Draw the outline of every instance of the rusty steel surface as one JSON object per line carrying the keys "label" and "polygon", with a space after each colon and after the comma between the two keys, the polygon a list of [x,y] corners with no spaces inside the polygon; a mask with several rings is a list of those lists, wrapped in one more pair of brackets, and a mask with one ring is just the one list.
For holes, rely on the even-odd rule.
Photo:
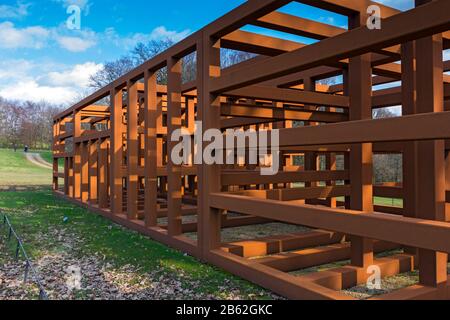
{"label": "rusty steel surface", "polygon": [[[354,299],[341,291],[365,283],[370,276],[369,267],[378,267],[383,278],[419,269],[420,278],[418,284],[376,296],[372,299],[450,299],[450,282],[447,271],[450,242],[450,96],[450,61],[443,61],[443,52],[450,47],[450,0],[416,0],[414,9],[404,12],[367,0],[302,0],[298,2],[348,17],[348,29],[279,12],[290,0],[249,0],[244,4],[86,98],[54,118],[53,187],[55,194],[125,226],[226,270],[291,299]],[[172,158],[178,142],[171,137],[179,128],[193,141],[200,121],[203,132],[215,128],[226,142],[228,129],[253,130],[260,137],[268,131],[268,138],[279,136],[280,153],[270,153],[264,163],[252,164],[248,154],[237,165],[191,161],[181,164]],[[373,170],[375,155],[402,154],[401,181],[375,183]],[[280,227],[280,233],[257,237],[253,233],[237,241],[226,240],[223,235],[226,230],[242,226],[261,228],[275,222],[301,227],[304,232],[290,232]],[[247,24],[317,40],[311,45],[241,30]],[[255,57],[228,67],[221,66],[221,49],[251,52]],[[298,276],[290,272],[348,259],[348,266]],[[370,20],[366,9],[371,5],[378,5],[382,14],[381,29],[372,30],[365,24]],[[195,53],[195,80],[183,82],[184,57]],[[402,114],[394,118],[374,119],[373,110],[400,105]],[[399,199],[402,205],[392,206],[373,203],[376,197]],[[158,83],[157,72],[167,66],[167,84]],[[281,169],[270,176],[262,172],[277,161]],[[199,152],[207,151],[208,143],[202,143]],[[249,141],[244,150],[250,154],[252,148]],[[322,81],[335,76],[335,83]],[[389,85],[381,90],[374,88],[379,85]],[[266,147],[274,147],[272,139]]]}

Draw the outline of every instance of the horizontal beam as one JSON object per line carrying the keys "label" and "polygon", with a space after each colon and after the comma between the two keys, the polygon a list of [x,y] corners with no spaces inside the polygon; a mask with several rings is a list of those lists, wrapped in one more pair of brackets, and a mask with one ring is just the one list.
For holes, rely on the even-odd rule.
{"label": "horizontal beam", "polygon": [[330,244],[339,243],[343,241],[344,235],[336,233],[319,230],[315,230],[313,231],[297,233],[292,233],[281,235],[277,235],[249,240],[245,240],[222,244],[222,250],[247,258],[252,257],[260,257],[273,254],[317,246],[322,246]]}
{"label": "horizontal beam", "polygon": [[347,114],[334,112],[318,111],[308,111],[296,110],[281,108],[274,108],[257,106],[237,105],[231,105],[223,104],[221,107],[221,116],[228,116],[252,118],[261,118],[271,119],[272,121],[283,120],[316,122],[327,123],[334,123],[350,120]]}
{"label": "horizontal beam", "polygon": [[237,117],[233,118],[221,119],[221,129],[224,130],[224,129],[237,128],[253,125],[264,124],[269,123],[276,122],[276,120],[270,119],[248,118]]}
{"label": "horizontal beam", "polygon": [[351,192],[351,188],[348,184],[344,186],[335,186],[319,187],[297,188],[282,189],[268,190],[248,190],[237,192],[232,192],[229,194],[240,195],[254,198],[265,199],[284,201],[307,200],[309,199],[328,198],[345,196],[349,196]]}
{"label": "horizontal beam", "polygon": [[[348,0],[296,0],[297,2],[302,3],[326,10],[330,11],[344,15],[352,15],[359,12],[367,12],[367,2],[362,1]],[[397,14],[401,12],[401,11],[391,7],[383,5],[379,2],[369,1],[369,4],[376,5],[380,7],[381,11],[381,18],[387,18]]]}
{"label": "horizontal beam", "polygon": [[450,2],[446,0],[437,0],[409,11],[391,17],[383,21],[383,27],[379,30],[370,30],[364,26],[300,49],[271,58],[263,63],[255,63],[254,65],[211,80],[211,91],[217,94],[289,74],[335,62],[394,45],[445,31],[450,28]]}
{"label": "horizontal beam", "polygon": [[[372,106],[375,108],[381,108],[385,107],[401,105],[402,103],[402,92],[401,87],[397,87],[393,88],[387,89],[382,90],[374,91],[374,94],[372,98]],[[444,99],[449,101],[450,97],[450,84],[446,83],[444,85]]]}
{"label": "horizontal beam", "polygon": [[275,56],[301,48],[306,46],[305,44],[273,37],[258,34],[241,30],[237,30],[221,39],[221,47],[224,48],[242,51],[267,56]]}
{"label": "horizontal beam", "polygon": [[348,171],[291,171],[293,172],[286,171],[280,172],[272,176],[264,176],[258,171],[245,171],[241,172],[237,171],[228,172],[224,171],[222,173],[221,182],[223,186],[238,185],[266,184],[289,183],[291,183],[321,181],[332,181],[345,180],[349,179],[349,175]]}
{"label": "horizontal beam", "polygon": [[321,40],[327,38],[336,36],[347,31],[346,29],[337,27],[330,25],[303,18],[280,12],[273,12],[259,19],[252,23],[253,25],[265,28],[296,35]]}
{"label": "horizontal beam", "polygon": [[[314,39],[321,40],[339,35],[348,31],[346,28],[342,28],[327,24],[280,12],[273,12],[253,22],[253,25],[278,31],[284,32]],[[401,57],[397,49],[397,48],[387,48],[380,53],[388,55],[388,57],[383,57],[389,61],[393,58],[400,61]]]}
{"label": "horizontal beam", "polygon": [[355,121],[318,126],[302,127],[287,129],[280,129],[280,147],[297,146],[326,145],[363,143],[407,141],[417,141],[447,139],[450,138],[450,112],[419,114],[394,118],[370,120]]}
{"label": "horizontal beam", "polygon": [[430,250],[450,253],[450,223],[402,217],[380,213],[367,213],[356,211],[336,209],[269,200],[254,199],[240,196],[219,194],[210,194],[210,203],[212,208],[253,215],[285,222],[349,234],[379,240]]}
{"label": "horizontal beam", "polygon": [[249,0],[237,8],[223,16],[204,28],[203,31],[212,38],[218,39],[234,31],[275,10],[291,2],[293,0]]}
{"label": "horizontal beam", "polygon": [[314,92],[279,88],[264,86],[250,86],[226,92],[223,95],[231,97],[257,99],[262,99],[270,101],[274,101],[296,103],[310,105],[328,106],[332,107],[347,108],[349,107],[349,98],[345,96]]}
{"label": "horizontal beam", "polygon": [[[292,251],[285,253],[280,253],[269,257],[265,257],[256,259],[257,262],[275,269],[286,272],[290,272],[307,268],[350,259],[351,255],[351,243],[335,243],[325,246],[321,246],[317,248],[312,248]],[[379,253],[396,249],[398,249],[398,245],[387,243],[380,241],[374,241],[374,253]]]}
{"label": "horizontal beam", "polygon": [[104,139],[110,137],[111,133],[111,130],[106,130],[102,131],[92,131],[88,133],[86,133],[80,136],[81,137],[74,138],[74,143],[80,143],[95,140]]}
{"label": "horizontal beam", "polygon": [[373,192],[375,196],[389,198],[394,198],[398,199],[403,198],[404,194],[403,189],[402,187],[398,187],[378,186],[374,186],[373,188]]}

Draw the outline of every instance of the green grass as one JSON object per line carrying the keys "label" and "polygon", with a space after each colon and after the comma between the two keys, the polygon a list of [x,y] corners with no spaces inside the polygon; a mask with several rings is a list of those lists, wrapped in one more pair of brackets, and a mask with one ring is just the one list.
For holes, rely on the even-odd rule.
{"label": "green grass", "polygon": [[401,208],[403,207],[403,199],[393,199],[389,198],[375,197],[374,199],[374,203],[375,205],[384,206],[398,207]]}
{"label": "green grass", "polygon": [[[55,198],[50,190],[33,192],[10,192],[0,193],[0,208],[5,209],[17,231],[23,238],[26,250],[35,259],[50,253],[59,253],[69,249],[54,239],[51,235],[54,230],[63,230],[82,240],[78,249],[81,255],[94,255],[102,257],[108,262],[117,267],[132,265],[144,273],[151,272],[158,269],[163,273],[187,274],[190,280],[199,282],[200,286],[194,290],[200,292],[221,297],[225,280],[228,280],[227,285],[237,289],[241,295],[249,297],[269,298],[269,294],[258,287],[209,265],[203,264],[191,257],[185,255],[139,234],[121,227],[98,215],[91,213],[86,210]],[[63,222],[63,217],[68,217],[68,223]]]}
{"label": "green grass", "polygon": [[[402,208],[403,206],[403,199],[384,198],[380,197],[374,197],[373,204],[374,202],[374,205],[382,206],[386,206]],[[340,201],[345,201],[345,198],[343,197],[338,197],[337,200]]]}
{"label": "green grass", "polygon": [[[53,158],[52,151],[48,150],[41,150],[37,151],[34,152],[38,153],[39,153],[44,160],[51,164],[53,163]],[[31,151],[33,152],[35,151]]]}
{"label": "green grass", "polygon": [[[51,179],[52,171],[35,165],[26,160],[24,153],[21,151],[14,152],[13,150],[4,149],[0,149],[0,186],[26,186],[49,185],[51,184]],[[43,152],[47,160],[49,156],[47,152]]]}

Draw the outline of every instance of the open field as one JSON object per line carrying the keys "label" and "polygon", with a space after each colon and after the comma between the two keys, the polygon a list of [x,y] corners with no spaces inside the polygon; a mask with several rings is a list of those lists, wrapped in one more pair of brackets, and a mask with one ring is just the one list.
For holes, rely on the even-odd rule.
{"label": "open field", "polygon": [[[7,149],[0,149],[0,186],[39,186],[46,185],[50,186],[51,182],[51,170],[34,165],[27,160],[23,152],[18,150],[17,152]],[[45,152],[42,152],[44,159],[48,160],[51,155],[49,151]]]}

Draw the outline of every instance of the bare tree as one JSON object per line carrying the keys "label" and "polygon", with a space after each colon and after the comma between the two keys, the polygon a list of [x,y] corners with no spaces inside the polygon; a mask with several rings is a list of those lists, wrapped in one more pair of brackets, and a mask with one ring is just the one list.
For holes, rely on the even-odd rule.
{"label": "bare tree", "polygon": [[373,119],[379,119],[396,117],[402,115],[395,112],[397,110],[390,108],[378,108],[373,110]]}
{"label": "bare tree", "polygon": [[43,102],[38,103],[34,102],[24,102],[10,101],[0,98],[0,146],[5,147],[11,147],[15,145],[28,145],[33,148],[48,148],[51,146],[53,133],[52,125],[53,121],[53,116],[61,111],[62,107],[53,105]]}
{"label": "bare tree", "polygon": [[221,66],[222,68],[226,68],[236,64],[250,59],[256,57],[256,55],[252,53],[234,50],[228,49],[221,49]]}
{"label": "bare tree", "polygon": [[[90,79],[90,86],[94,88],[99,89],[107,85],[128,72],[145,62],[163,52],[176,43],[170,39],[162,39],[160,40],[152,40],[147,43],[138,43],[132,51],[128,54],[115,61],[106,62],[101,70],[95,74]],[[221,49],[221,64],[223,68],[228,67],[256,56],[255,54],[227,49]],[[184,83],[196,80],[197,66],[197,58],[195,52],[186,56],[182,60],[182,79]],[[167,68],[161,68],[157,74],[157,80],[159,84],[167,84]]]}
{"label": "bare tree", "polygon": [[160,40],[151,40],[147,43],[138,43],[135,47],[131,52],[131,57],[135,60],[135,64],[139,65],[152,58],[163,52],[175,44],[175,42],[171,39],[162,39]]}
{"label": "bare tree", "polygon": [[114,61],[108,62],[105,63],[102,69],[90,77],[90,87],[98,89],[102,88],[132,70],[136,66],[132,58],[128,56],[124,56],[119,59]]}

